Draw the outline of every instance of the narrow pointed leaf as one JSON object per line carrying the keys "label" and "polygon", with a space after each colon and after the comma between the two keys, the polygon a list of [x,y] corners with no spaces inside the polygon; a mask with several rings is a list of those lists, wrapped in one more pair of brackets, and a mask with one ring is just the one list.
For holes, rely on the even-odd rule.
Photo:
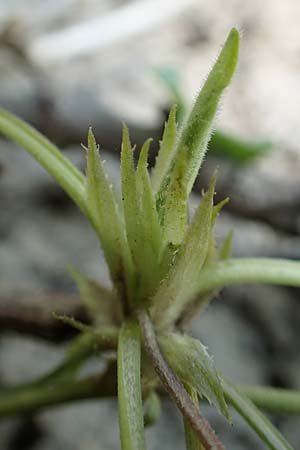
{"label": "narrow pointed leaf", "polygon": [[202,267],[206,260],[212,223],[213,200],[216,178],[215,174],[208,191],[204,196],[195,214],[182,245],[166,279],[160,286],[152,301],[153,307],[153,315],[157,324],[161,327],[169,326],[177,320],[188,303],[192,298],[192,293],[191,288],[198,279]]}
{"label": "narrow pointed leaf", "polygon": [[159,214],[161,224],[163,231],[163,241],[166,246],[170,242],[174,245],[179,245],[185,235],[188,223],[188,196],[183,181],[182,175],[185,171],[185,164],[183,163],[175,180],[168,186],[166,199],[164,205],[163,214]]}
{"label": "narrow pointed leaf", "polygon": [[[178,162],[183,158],[187,164],[185,180],[188,195],[192,188],[205,154],[212,127],[212,122],[218,107],[219,100],[224,90],[229,84],[234,73],[237,64],[239,48],[239,34],[236,29],[232,29],[214,66],[211,71],[198,96],[192,111],[188,119],[186,126],[184,127],[179,140],[176,157]],[[176,173],[177,161],[173,172]]]}
{"label": "narrow pointed leaf", "polygon": [[129,302],[130,292],[132,285],[132,263],[129,249],[124,230],[124,227],[115,197],[111,186],[108,181],[99,155],[99,151],[93,134],[90,128],[88,137],[87,166],[87,176],[86,195],[89,208],[92,212],[96,227],[107,262],[109,267],[112,280],[117,287],[119,292],[127,296],[125,302]]}
{"label": "narrow pointed leaf", "polygon": [[123,135],[121,155],[121,167],[122,189],[122,197],[124,212],[127,235],[134,261],[137,265],[136,257],[141,241],[141,237],[140,233],[141,229],[140,224],[139,209],[136,186],[136,179],[134,165],[133,150],[131,146],[128,129],[125,124],[123,127]]}
{"label": "narrow pointed leaf", "polygon": [[227,382],[223,381],[223,387],[226,399],[228,402],[249,425],[267,445],[269,449],[276,450],[293,450],[291,446],[281,434],[259,410],[256,406],[232,385]]}
{"label": "narrow pointed leaf", "polygon": [[150,140],[147,140],[143,146],[137,167],[137,191],[139,198],[141,219],[144,236],[143,237],[144,241],[150,242],[154,253],[158,255],[160,248],[160,243],[161,235],[157,212],[156,209],[155,200],[147,167],[148,163],[147,163]]}
{"label": "narrow pointed leaf", "polygon": [[73,267],[69,266],[69,271],[76,284],[82,299],[85,303],[92,319],[97,326],[110,325],[116,323],[120,313],[118,310],[118,306],[115,293],[91,279],[76,271]]}
{"label": "narrow pointed leaf", "polygon": [[170,167],[172,159],[174,155],[176,139],[177,128],[176,123],[176,114],[177,108],[175,104],[171,109],[169,114],[168,121],[166,122],[162,140],[160,144],[160,149],[155,162],[155,166],[152,172],[152,183],[153,189],[155,193],[159,190],[160,186]]}
{"label": "narrow pointed leaf", "polygon": [[[171,166],[164,177],[157,195],[157,207],[161,218],[161,222],[166,229],[166,240],[176,243],[173,239],[178,239],[177,235],[173,236],[172,230],[168,231],[167,224],[174,223],[166,217],[172,212],[173,219],[177,217],[168,205],[172,204],[171,200],[175,192],[179,199],[189,195],[206,152],[208,142],[211,134],[214,116],[217,110],[220,98],[225,88],[229,85],[237,63],[239,47],[239,34],[236,29],[232,29],[217,60],[197,98],[194,106],[185,126],[184,126],[180,135]],[[181,226],[183,210],[180,201],[177,206],[179,227]],[[180,188],[180,195],[177,193]]]}
{"label": "narrow pointed leaf", "polygon": [[248,164],[257,158],[265,156],[267,152],[270,152],[274,147],[274,143],[270,140],[252,140],[239,137],[220,130],[217,130],[212,136],[210,144],[211,151],[221,156],[229,159],[239,165]]}
{"label": "narrow pointed leaf", "polygon": [[228,203],[229,199],[230,198],[226,198],[213,207],[211,225],[208,247],[207,256],[206,255],[205,265],[213,263],[217,261],[218,259],[218,254],[216,246],[216,242],[214,232],[214,226],[217,218],[222,208]]}
{"label": "narrow pointed leaf", "polygon": [[122,450],[141,450],[145,449],[143,414],[142,398],[141,391],[141,342],[138,324],[132,321],[124,322],[119,334],[117,362],[118,360],[118,392],[119,414],[120,436],[121,438]]}
{"label": "narrow pointed leaf", "polygon": [[144,142],[144,143],[141,149],[137,165],[136,174],[136,185],[137,195],[139,199],[140,203],[142,203],[142,197],[141,195],[144,189],[144,183],[145,171],[149,177],[147,168],[148,166],[148,158],[150,145],[152,141],[151,137]]}
{"label": "narrow pointed leaf", "polygon": [[136,250],[136,258],[141,276],[138,296],[143,299],[148,298],[153,295],[153,291],[159,280],[159,258],[161,242],[161,235],[156,208],[154,196],[147,167],[147,163],[149,147],[151,140],[145,142],[142,148],[136,171],[136,184],[138,201],[139,215],[139,224],[142,241]]}
{"label": "narrow pointed leaf", "polygon": [[233,232],[231,230],[227,235],[222,244],[220,248],[218,253],[218,257],[220,261],[227,260],[231,257],[232,249],[233,236]]}
{"label": "narrow pointed leaf", "polygon": [[21,146],[30,154],[45,168],[48,173],[52,175],[59,184],[86,215],[88,215],[84,194],[84,175],[60,152],[58,148],[40,133],[31,126],[16,116],[0,108],[0,132],[7,137]]}
{"label": "narrow pointed leaf", "polygon": [[229,197],[227,197],[214,206],[212,214],[212,225],[214,225],[218,216],[220,212],[223,208],[229,201],[230,200]]}
{"label": "narrow pointed leaf", "polygon": [[168,333],[161,336],[159,340],[164,356],[171,367],[184,384],[186,384],[197,390],[198,395],[207,399],[211,403],[230,421],[230,418],[224,397],[222,383],[213,363],[212,359],[207,352],[206,348],[202,345],[200,341],[192,338],[186,335],[182,335],[175,333]]}
{"label": "narrow pointed leaf", "polygon": [[209,267],[203,268],[197,282],[193,288],[195,294],[199,294],[226,286],[238,284],[251,284],[259,283],[300,287],[300,262],[281,259],[263,258],[234,258],[226,261],[221,261]]}

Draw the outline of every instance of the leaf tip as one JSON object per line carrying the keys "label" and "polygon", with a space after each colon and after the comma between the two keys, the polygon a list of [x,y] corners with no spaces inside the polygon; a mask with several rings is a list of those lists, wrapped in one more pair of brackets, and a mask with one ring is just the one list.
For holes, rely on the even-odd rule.
{"label": "leaf tip", "polygon": [[89,148],[97,147],[96,146],[96,141],[91,125],[88,129],[88,142]]}
{"label": "leaf tip", "polygon": [[131,148],[131,144],[130,139],[129,129],[126,123],[124,122],[123,121],[122,128],[122,147]]}
{"label": "leaf tip", "polygon": [[223,79],[224,87],[228,86],[230,82],[236,68],[238,60],[239,52],[240,40],[240,36],[239,32],[236,28],[232,28],[226,40],[222,50],[219,57],[219,63],[224,67],[223,72]]}

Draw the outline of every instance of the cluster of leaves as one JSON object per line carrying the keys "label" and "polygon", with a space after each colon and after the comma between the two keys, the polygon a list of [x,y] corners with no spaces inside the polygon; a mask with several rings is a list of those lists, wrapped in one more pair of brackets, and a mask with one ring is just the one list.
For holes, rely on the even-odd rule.
{"label": "cluster of leaves", "polygon": [[[99,238],[108,265],[113,287],[110,291],[72,269],[72,273],[94,321],[94,328],[90,330],[69,320],[87,334],[88,338],[80,341],[80,351],[71,353],[72,372],[78,367],[78,362],[88,355],[102,326],[118,332],[117,360],[120,434],[123,450],[141,450],[145,448],[143,415],[157,409],[158,400],[155,391],[161,380],[185,416],[187,450],[199,449],[199,438],[205,448],[224,448],[215,437],[203,436],[197,424],[189,410],[190,405],[185,396],[187,392],[192,405],[198,404],[199,398],[205,397],[230,421],[227,401],[237,410],[270,447],[277,450],[291,448],[285,440],[239,392],[221,378],[205,348],[199,341],[180,332],[180,325],[208,302],[223,285],[245,282],[266,282],[300,286],[300,263],[275,260],[230,259],[231,234],[218,249],[215,242],[213,229],[219,211],[227,201],[214,205],[216,177],[215,173],[191,221],[189,220],[188,199],[206,151],[220,97],[232,78],[237,62],[239,46],[239,34],[235,28],[230,33],[220,54],[204,85],[186,122],[178,134],[176,122],[176,107],[172,108],[164,132],[155,166],[150,175],[147,165],[150,139],[142,146],[136,166],[128,129],[124,125],[121,155],[121,179],[122,191],[120,199],[107,177],[92,130],[88,134],[86,177],[66,159],[55,146],[26,123],[4,110],[0,110],[0,131],[25,148],[57,181],[89,219]],[[143,325],[143,313],[149,319],[156,333],[151,336]],[[144,343],[149,355],[141,352]]]}

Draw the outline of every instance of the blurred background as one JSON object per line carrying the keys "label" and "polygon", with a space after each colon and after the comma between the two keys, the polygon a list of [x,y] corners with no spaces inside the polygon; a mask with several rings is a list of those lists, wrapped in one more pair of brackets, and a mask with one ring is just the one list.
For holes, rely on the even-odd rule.
{"label": "blurred background", "polygon": [[[231,200],[217,222],[217,235],[220,241],[230,229],[234,230],[234,256],[267,256],[300,259],[300,3],[296,0],[272,0],[245,2],[238,0],[131,0],[0,0],[0,105],[30,122],[62,148],[70,159],[83,169],[86,161],[80,143],[85,143],[88,126],[92,125],[112,180],[118,183],[121,122],[125,121],[130,126],[132,141],[139,146],[147,137],[153,137],[152,161],[156,151],[168,110],[175,101],[180,107],[179,121],[191,105],[231,27],[236,25],[242,34],[240,60],[236,75],[222,102],[208,156],[193,194],[191,208],[199,202],[201,189],[206,186],[215,165],[220,167],[216,197],[230,196]],[[51,311],[65,312],[80,317],[84,316],[74,284],[66,269],[67,263],[109,286],[108,275],[95,237],[86,221],[46,173],[26,154],[14,145],[0,138],[0,331],[0,384],[28,381],[52,368],[63,357],[63,348],[71,332],[52,319]],[[203,315],[194,321],[192,333],[201,339],[215,357],[218,368],[238,382],[293,388],[300,388],[300,321],[299,290],[267,286],[243,286],[224,290]],[[0,448],[4,450],[115,450],[119,448],[116,402],[107,401],[71,405],[0,423]],[[166,400],[161,420],[148,431],[149,449],[183,449],[181,418]],[[259,449],[263,447],[254,434],[235,416],[233,428],[208,407],[202,408],[227,446],[233,450]],[[296,448],[300,448],[300,418],[276,416],[271,418]]]}

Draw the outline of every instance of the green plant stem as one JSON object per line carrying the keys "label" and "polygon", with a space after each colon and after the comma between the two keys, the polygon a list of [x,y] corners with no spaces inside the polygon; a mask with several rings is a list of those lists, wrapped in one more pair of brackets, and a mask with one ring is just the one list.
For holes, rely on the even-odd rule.
{"label": "green plant stem", "polygon": [[194,287],[194,293],[200,294],[214,289],[236,284],[263,283],[270,284],[294,286],[300,287],[300,262],[282,259],[262,258],[238,258],[217,263],[202,270],[198,281]]}
{"label": "green plant stem", "polygon": [[[47,383],[39,379],[33,383],[23,384],[15,389],[11,387],[7,390],[0,390],[0,418],[5,418],[11,416],[29,412],[34,412],[49,406],[54,406],[86,399],[95,399],[108,397],[116,395],[116,385],[115,367],[110,369],[103,375],[90,377],[80,380],[72,379]],[[255,405],[275,414],[300,414],[300,391],[273,388],[258,386],[247,386],[239,385],[237,389],[250,399]]]}
{"label": "green plant stem", "polygon": [[47,407],[57,406],[68,402],[88,399],[101,397],[102,398],[114,396],[116,393],[116,369],[113,365],[103,375],[91,376],[81,380],[72,380],[60,382],[53,385],[51,384],[29,385],[15,391],[10,390],[8,393],[0,393],[0,420],[12,416],[32,412],[36,412]]}

